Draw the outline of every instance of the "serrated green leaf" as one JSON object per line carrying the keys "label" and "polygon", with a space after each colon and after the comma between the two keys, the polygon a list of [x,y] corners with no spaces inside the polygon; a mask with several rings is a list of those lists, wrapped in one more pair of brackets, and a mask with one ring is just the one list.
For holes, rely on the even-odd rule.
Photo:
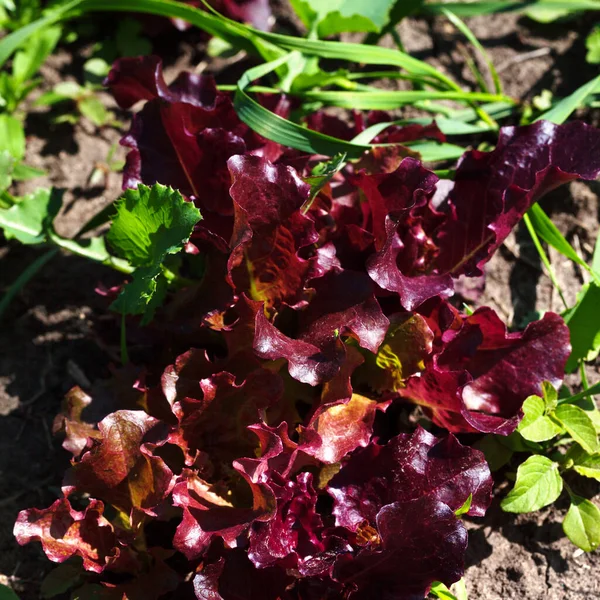
{"label": "serrated green leaf", "polygon": [[516,482],[514,487],[501,503],[502,509],[507,512],[522,513],[535,511],[554,502],[559,496],[563,487],[563,481],[558,470],[558,465],[546,457],[538,455],[529,457],[518,469]]}
{"label": "serrated green leaf", "polygon": [[543,381],[542,384],[543,398],[546,406],[546,410],[549,411],[553,410],[556,408],[558,401],[558,391],[551,383],[547,381]]}
{"label": "serrated green leaf", "polygon": [[191,203],[186,201],[179,192],[161,184],[156,184],[151,187],[140,185],[134,190],[129,188],[115,205],[116,215],[113,220],[113,224],[107,236],[108,241],[118,254],[130,261],[135,267],[153,266],[162,263],[167,254],[173,254],[179,251],[188,240],[196,223],[201,219],[200,211]]}
{"label": "serrated green leaf", "polygon": [[459,581],[452,585],[450,589],[444,584],[440,582],[433,582],[430,591],[430,595],[431,595],[442,600],[468,600],[464,578],[461,578]]}
{"label": "serrated green leaf", "polygon": [[600,309],[600,286],[594,282],[590,282],[582,291],[578,297],[576,306],[563,315],[570,331],[572,351],[565,368],[566,372],[572,372],[577,368],[579,360],[590,361],[595,359],[600,352]]}
{"label": "serrated green leaf", "polygon": [[585,410],[571,404],[562,404],[553,412],[555,416],[575,441],[582,446],[583,449],[590,454],[594,454],[600,450],[596,429],[592,420]]}
{"label": "serrated green leaf", "polygon": [[127,190],[115,206],[117,212],[107,238],[114,250],[137,268],[133,275],[133,281],[126,286],[121,294],[113,304],[112,308],[124,314],[142,314],[144,324],[151,319],[154,311],[166,293],[166,279],[160,275],[163,262],[168,255],[179,252],[192,234],[195,225],[201,218],[200,212],[192,203],[185,201],[179,192],[160,184],[156,184],[151,188],[140,184],[136,190]]}
{"label": "serrated green leaf", "polygon": [[430,592],[430,596],[444,600],[458,600],[457,598],[450,590],[446,585],[441,582],[433,582],[431,586]]}
{"label": "serrated green leaf", "polygon": [[524,401],[523,406],[524,416],[517,429],[520,434],[527,440],[535,442],[540,442],[549,440],[562,432],[561,427],[554,422],[551,418],[546,415],[547,407],[546,402],[541,398],[535,395],[529,397]]}
{"label": "serrated green leaf", "polygon": [[590,552],[596,549],[600,544],[600,510],[595,504],[588,500],[578,496],[571,494],[571,505],[567,513],[563,522],[563,530],[571,542],[586,552]]}
{"label": "serrated green leaf", "polygon": [[43,243],[46,239],[48,230],[61,207],[61,196],[48,189],[39,189],[24,197],[9,209],[0,209],[0,227],[4,229],[5,234],[8,239],[14,238],[25,244],[36,244]]}
{"label": "serrated green leaf", "polygon": [[591,32],[586,39],[586,46],[587,50],[586,61],[592,64],[596,64],[600,63],[600,27],[596,26]]}
{"label": "serrated green leaf", "polygon": [[452,593],[456,596],[457,600],[468,600],[468,596],[464,577],[457,582],[453,584],[450,589]]}
{"label": "serrated green leaf", "polygon": [[126,285],[121,293],[111,306],[112,309],[122,314],[139,315],[143,315],[142,321],[142,325],[149,323],[152,319],[156,310],[162,303],[166,295],[168,284],[167,280],[154,269],[150,268],[139,268],[134,272],[132,281]]}

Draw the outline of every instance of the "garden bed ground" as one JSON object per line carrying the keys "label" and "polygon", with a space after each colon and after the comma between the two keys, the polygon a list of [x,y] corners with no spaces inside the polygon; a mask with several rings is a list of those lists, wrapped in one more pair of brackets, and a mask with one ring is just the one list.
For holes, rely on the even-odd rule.
{"label": "garden bed ground", "polygon": [[[0,582],[9,578],[24,600],[39,598],[39,584],[51,566],[36,543],[20,548],[12,538],[12,527],[19,509],[34,506],[48,506],[57,496],[68,457],[50,432],[64,393],[75,383],[85,388],[110,375],[110,366],[118,361],[117,349],[97,333],[115,319],[106,312],[106,301],[92,291],[97,283],[118,280],[106,269],[72,256],[58,255],[50,263],[47,269],[23,290],[10,309],[1,327],[0,346]],[[600,597],[600,579],[593,573],[600,565],[599,554],[583,555],[563,536],[558,509],[545,509],[531,517],[502,513],[496,501],[485,519],[471,521],[466,578],[471,600],[581,600]],[[509,14],[474,19],[469,23],[498,66],[508,95],[529,99],[546,88],[563,97],[593,76],[595,71],[584,63],[586,23],[540,26]],[[28,119],[28,164],[47,170],[48,176],[27,185],[53,185],[67,189],[67,211],[58,219],[62,233],[69,234],[120,193],[120,174],[108,172],[104,186],[89,187],[88,180],[95,167],[102,164],[121,133],[108,128],[98,131],[88,123],[52,128],[44,116],[34,112]],[[521,326],[535,312],[561,308],[524,229],[517,230],[487,267],[487,284],[481,303],[490,305],[515,326]],[[600,183],[574,183],[547,198],[544,206],[567,237],[588,259],[598,232]],[[401,36],[408,51],[448,69],[463,64],[455,32],[441,21],[408,20],[402,23]],[[34,248],[10,244],[1,248],[0,292],[40,253]],[[46,86],[78,74],[79,58],[63,51],[43,68]],[[574,271],[573,264],[551,254],[552,261],[570,302],[581,283],[581,273]],[[186,34],[173,56],[179,57],[171,72],[197,64],[196,34]],[[466,67],[452,74],[460,81],[470,82]],[[599,363],[588,371],[591,382],[600,380]],[[527,54],[544,48],[533,58]]]}

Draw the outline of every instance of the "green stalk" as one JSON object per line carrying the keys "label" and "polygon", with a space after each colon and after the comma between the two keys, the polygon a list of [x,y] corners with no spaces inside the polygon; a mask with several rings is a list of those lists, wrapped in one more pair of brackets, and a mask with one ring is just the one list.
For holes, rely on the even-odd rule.
{"label": "green stalk", "polygon": [[540,257],[547,270],[550,280],[557,291],[566,310],[568,307],[564,295],[556,277],[548,257],[542,246],[528,214],[524,214],[523,218],[532,239]]}
{"label": "green stalk", "polygon": [[[451,11],[444,7],[442,7],[442,12],[448,19],[468,40],[479,52],[487,65],[497,94],[503,94],[502,85],[496,69],[489,55],[477,38],[465,23]],[[477,68],[477,72],[481,78],[483,76]]]}
{"label": "green stalk", "polygon": [[25,269],[10,286],[0,300],[0,320],[12,301],[22,288],[58,253],[58,248],[51,248],[41,255],[29,265]]}

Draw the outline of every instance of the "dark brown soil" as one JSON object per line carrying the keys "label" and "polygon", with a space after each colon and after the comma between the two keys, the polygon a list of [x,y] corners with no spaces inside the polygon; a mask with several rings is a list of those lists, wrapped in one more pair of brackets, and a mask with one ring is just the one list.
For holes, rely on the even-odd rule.
{"label": "dark brown soil", "polygon": [[[48,506],[60,493],[60,481],[69,459],[51,435],[52,422],[65,392],[75,383],[89,389],[93,382],[108,375],[110,365],[118,360],[116,347],[106,346],[95,333],[106,319],[106,302],[93,291],[99,282],[110,284],[120,279],[108,270],[71,256],[57,255],[44,271],[19,294],[0,328],[0,583],[11,583],[24,600],[39,598],[39,585],[50,565],[37,544],[19,548],[12,536],[12,527],[19,509]],[[600,596],[600,580],[596,573],[600,560],[597,553],[584,556],[563,536],[560,523],[565,511],[560,507],[518,517],[501,512],[496,500],[486,519],[469,522],[470,536],[466,577],[470,600],[591,600]],[[470,25],[500,68],[506,91],[515,97],[530,99],[545,88],[564,96],[596,74],[584,61],[584,33],[590,28],[586,21],[541,26],[509,14],[471,19]],[[66,188],[66,209],[59,219],[60,232],[68,235],[119,194],[120,176],[109,172],[101,186],[90,187],[89,178],[95,167],[104,163],[110,148],[121,135],[112,128],[98,130],[85,120],[75,126],[50,127],[46,115],[34,114],[28,120],[28,163],[46,169],[49,175],[26,185],[21,192],[34,186],[52,185]],[[486,289],[478,303],[492,305],[512,326],[521,327],[537,313],[563,309],[524,230],[518,227],[488,266]],[[589,259],[598,233],[600,184],[574,183],[544,199],[544,206],[569,240]],[[473,82],[459,49],[461,37],[442,20],[407,20],[400,25],[400,34],[409,52],[442,66],[467,86]],[[0,247],[0,292],[41,253],[39,249],[10,244]],[[570,263],[550,250],[551,259],[568,301],[572,302],[585,276]],[[45,86],[75,75],[80,59],[64,51],[43,68]],[[189,36],[172,51],[173,70],[196,65],[201,57],[199,37]],[[591,381],[600,380],[600,368],[597,363],[588,369]],[[531,58],[531,51],[546,49]],[[595,121],[597,115],[585,115]]]}

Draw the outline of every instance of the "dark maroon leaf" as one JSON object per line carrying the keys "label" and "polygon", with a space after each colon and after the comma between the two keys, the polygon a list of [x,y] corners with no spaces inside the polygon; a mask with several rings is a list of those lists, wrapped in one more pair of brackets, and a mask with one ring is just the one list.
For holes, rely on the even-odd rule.
{"label": "dark maroon leaf", "polygon": [[318,238],[312,220],[302,214],[299,210],[308,197],[310,189],[291,168],[283,165],[274,165],[264,159],[252,156],[234,156],[228,162],[233,182],[230,193],[234,202],[235,218],[228,269],[231,283],[237,290],[244,292],[255,300],[265,301],[268,308],[279,305],[283,302],[293,306],[306,300],[304,286],[310,270],[310,262],[298,256],[298,251],[303,247],[316,242]]}
{"label": "dark maroon leaf", "polygon": [[276,565],[296,567],[303,571],[302,563],[304,558],[311,558],[325,549],[320,537],[323,526],[320,516],[316,512],[316,504],[317,496],[312,485],[312,476],[308,473],[301,473],[294,482],[287,480],[276,473],[271,478],[269,484],[275,495],[277,503],[277,511],[273,518],[266,522],[254,524],[250,536],[249,558],[259,568]]}
{"label": "dark maroon leaf", "polygon": [[192,382],[192,389],[183,389],[183,383],[178,380],[179,388],[173,391],[168,387],[168,399],[179,422],[179,428],[175,435],[171,437],[171,441],[177,441],[190,461],[195,461],[199,452],[206,454],[204,462],[210,463],[230,465],[233,460],[251,454],[256,446],[256,438],[247,428],[258,421],[266,409],[277,402],[283,393],[283,385],[280,377],[276,374],[260,368],[253,371],[240,384],[236,384],[235,378],[232,374],[224,372]]}
{"label": "dark maroon leaf", "polygon": [[246,553],[242,550],[232,550],[227,553],[215,563],[205,565],[197,574],[194,579],[194,591],[198,600],[282,600],[285,596],[285,589],[294,580],[286,574],[284,569],[272,568],[257,569],[248,558]]}
{"label": "dark maroon leaf", "polygon": [[372,443],[364,449],[355,452],[339,473],[332,478],[327,489],[335,500],[334,512],[337,524],[355,531],[364,521],[374,526],[377,514],[383,506],[396,502],[407,502],[426,497],[442,502],[457,511],[472,494],[472,501],[469,514],[482,517],[491,500],[492,482],[489,469],[481,452],[462,445],[452,435],[439,439],[419,427],[413,434],[401,434],[383,446]]}
{"label": "dark maroon leaf", "polygon": [[389,324],[373,294],[373,287],[366,276],[357,272],[343,271],[338,273],[332,272],[314,281],[315,297],[306,310],[300,313],[300,325],[298,339],[293,339],[285,335],[266,319],[263,313],[257,313],[254,349],[260,357],[272,360],[282,358],[287,359],[290,375],[299,381],[313,385],[332,380],[338,374],[347,356],[342,338],[348,336],[354,338],[360,346],[372,352],[376,352],[384,338]]}
{"label": "dark maroon leaf", "polygon": [[334,578],[353,589],[347,597],[351,600],[369,600],[376,598],[391,600],[422,600],[433,582],[437,580],[449,585],[460,579],[464,570],[464,555],[467,545],[467,531],[447,505],[430,497],[425,496],[412,501],[391,503],[381,508],[376,517],[377,532],[372,534],[376,539],[355,556],[348,554],[339,557],[334,568]]}
{"label": "dark maroon leaf", "polygon": [[437,272],[476,276],[481,274],[481,267],[500,245],[530,206],[550,190],[575,179],[595,180],[600,172],[600,134],[597,129],[577,121],[558,126],[544,120],[525,127],[505,127],[501,129],[497,147],[491,152],[470,151],[464,155],[455,174],[455,185],[448,198],[447,219],[437,232],[436,238],[440,251],[436,264]]}
{"label": "dark maroon leaf", "polygon": [[275,501],[271,489],[257,478],[253,480],[240,469],[250,487],[251,506],[235,506],[226,498],[214,492],[212,486],[187,470],[173,489],[173,504],[183,509],[183,518],[177,529],[173,541],[173,546],[191,560],[201,557],[207,550],[215,537],[222,538],[226,545],[234,547],[237,539],[254,521],[268,519],[275,509]]}
{"label": "dark maroon leaf", "polygon": [[560,316],[547,312],[542,320],[530,324],[523,333],[507,333],[506,326],[490,308],[483,308],[466,318],[457,332],[447,331],[443,350],[429,361],[425,370],[421,375],[409,379],[405,389],[399,390],[402,395],[427,408],[437,424],[455,432],[478,431],[507,435],[515,429],[522,416],[521,407],[528,395],[540,395],[543,381],[549,381],[556,387],[560,387],[570,349],[568,328]]}

